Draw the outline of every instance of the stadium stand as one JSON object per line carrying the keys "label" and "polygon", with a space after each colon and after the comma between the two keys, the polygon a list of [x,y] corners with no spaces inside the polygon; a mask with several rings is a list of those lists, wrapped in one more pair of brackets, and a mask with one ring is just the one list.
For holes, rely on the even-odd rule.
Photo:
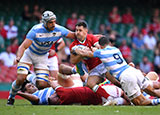
{"label": "stadium stand", "polygon": [[[5,21],[6,25],[11,18],[15,21],[15,24],[18,28],[18,36],[19,44],[23,41],[27,32],[34,24],[38,23],[40,23],[34,20],[30,21],[24,21],[21,16],[22,11],[25,4],[28,4],[32,11],[34,5],[37,4],[41,7],[43,7],[47,10],[51,10],[54,11],[57,16],[57,23],[64,26],[68,17],[70,16],[72,12],[77,12],[78,15],[83,14],[86,16],[86,21],[88,22],[89,28],[94,33],[101,23],[102,24],[107,24],[108,20],[108,14],[111,10],[114,5],[117,5],[119,8],[119,12],[121,16],[125,11],[126,6],[131,8],[132,9],[132,13],[135,19],[135,25],[137,25],[139,29],[144,28],[145,24],[149,22],[153,12],[153,5],[156,9],[160,2],[157,0],[154,1],[156,2],[152,2],[152,0],[149,0],[146,4],[146,1],[144,0],[139,1],[138,0],[130,1],[130,3],[129,4],[127,0],[115,0],[109,0],[105,1],[105,0],[92,1],[88,0],[89,1],[81,0],[46,0],[48,1],[40,0],[24,0],[26,1],[18,0],[4,0],[6,1],[1,1],[0,6],[0,19]],[[117,32],[118,32],[121,37],[127,40],[127,45],[131,46],[132,39],[127,37],[127,32],[132,28],[133,24],[124,24],[120,23],[118,24],[111,24],[111,28]],[[0,68],[0,82],[10,82],[14,80],[16,76],[16,68],[8,68],[1,65]],[[151,62],[154,60],[154,52],[149,50],[142,50],[132,49],[132,56],[133,62],[137,64],[140,63],[144,55],[148,57]],[[10,40],[5,40],[5,46],[6,46],[10,44]],[[117,40],[118,47],[119,45],[120,47],[121,40]],[[140,4],[136,4],[137,1]]]}

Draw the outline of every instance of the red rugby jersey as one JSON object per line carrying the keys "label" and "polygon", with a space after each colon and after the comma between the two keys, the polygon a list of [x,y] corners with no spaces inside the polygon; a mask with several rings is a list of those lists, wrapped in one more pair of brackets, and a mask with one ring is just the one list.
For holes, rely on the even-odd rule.
{"label": "red rugby jersey", "polygon": [[[98,42],[98,38],[97,38],[94,36],[90,34],[87,34],[86,40],[82,43],[81,43],[76,39],[72,42],[70,46],[70,51],[72,48],[73,47],[77,45],[83,45],[89,47],[90,49],[92,45],[93,48],[93,45],[94,47],[97,42]],[[86,63],[90,71],[92,69],[101,63],[102,63],[99,58],[95,57],[97,58],[94,57],[92,58],[90,58],[84,59],[85,65]]]}
{"label": "red rugby jersey", "polygon": [[80,103],[82,105],[91,105],[89,104],[97,105],[102,103],[102,100],[100,96],[93,92],[90,88],[86,87],[82,87],[68,88],[66,88],[60,87],[56,89],[56,92],[57,94],[60,98],[61,103],[59,104],[65,105],[77,103]]}

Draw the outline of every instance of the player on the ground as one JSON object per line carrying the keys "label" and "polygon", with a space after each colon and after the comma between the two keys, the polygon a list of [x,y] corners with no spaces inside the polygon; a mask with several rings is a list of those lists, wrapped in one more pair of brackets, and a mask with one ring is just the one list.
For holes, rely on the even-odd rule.
{"label": "player on the ground", "polygon": [[106,106],[107,105],[128,105],[131,103],[126,100],[127,99],[126,96],[121,89],[111,84],[102,86],[105,91],[106,91],[107,95],[107,99],[101,97],[92,91],[90,88],[86,87],[81,87],[65,88],[61,86],[54,81],[50,80],[50,83],[52,87],[48,88],[44,88],[43,90],[38,90],[33,84],[29,83],[26,84],[23,90],[18,92],[17,95],[22,96],[33,104],[36,105],[64,105],[75,104],[88,105],[92,104],[93,105],[102,105],[107,102]]}
{"label": "player on the ground", "polygon": [[[106,71],[107,71],[100,59],[95,57],[89,58],[83,58],[82,56],[78,55],[75,53],[75,49],[80,48],[85,49],[93,47],[99,47],[98,42],[98,38],[90,34],[88,34],[88,26],[86,22],[84,21],[79,21],[76,25],[76,32],[75,30],[76,39],[71,43],[70,47],[71,53],[71,57],[70,59],[71,63],[76,64],[82,61],[85,63],[88,68],[88,75],[87,86],[93,90],[95,92],[100,95],[105,97],[108,94],[105,94],[105,92],[103,88],[99,87],[98,90],[93,87],[98,85],[95,85],[101,83],[104,79]],[[116,82],[117,84],[119,83],[117,82]]]}
{"label": "player on the ground", "polygon": [[23,42],[18,49],[17,55],[16,59],[14,63],[17,64],[18,62],[17,71],[17,80],[16,80],[12,83],[12,87],[10,91],[10,94],[8,100],[7,105],[13,105],[14,103],[14,98],[17,92],[21,87],[21,86],[26,78],[28,71],[33,63],[34,66],[34,70],[36,74],[37,78],[36,85],[39,89],[46,87],[50,86],[49,85],[46,81],[48,81],[48,77],[49,73],[47,65],[48,61],[48,54],[47,54],[51,47],[53,43],[60,39],[62,37],[71,38],[75,38],[75,34],[67,29],[61,26],[56,24],[56,16],[53,12],[49,11],[45,11],[42,16],[42,23],[35,25],[27,34],[26,38]]}
{"label": "player on the ground", "polygon": [[124,90],[129,98],[132,102],[133,104],[138,105],[153,105],[160,104],[160,99],[156,99],[150,100],[146,99],[141,92],[141,89],[147,93],[153,96],[160,97],[160,90],[153,89],[153,88],[146,79],[143,75],[142,72],[128,65],[124,59],[123,58],[121,53],[118,48],[110,46],[109,43],[109,36],[104,36],[99,39],[99,42],[101,49],[96,49],[98,50],[93,49],[92,51],[88,51],[80,49],[76,49],[76,53],[82,56],[87,57],[96,57],[100,58],[103,63],[109,72],[118,80],[119,80],[123,90]]}

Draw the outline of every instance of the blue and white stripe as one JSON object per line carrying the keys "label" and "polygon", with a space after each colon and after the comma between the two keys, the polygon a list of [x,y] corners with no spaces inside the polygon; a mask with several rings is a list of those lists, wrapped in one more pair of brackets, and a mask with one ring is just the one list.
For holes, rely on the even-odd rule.
{"label": "blue and white stripe", "polygon": [[[107,69],[110,73],[112,75],[118,79],[119,79],[119,77],[123,71],[129,67],[126,62],[122,56],[122,55],[119,49],[115,47],[107,46],[106,48],[97,50],[94,53],[94,57],[96,57],[100,58],[100,59],[103,63]],[[114,58],[115,53],[116,55]]]}
{"label": "blue and white stripe", "polygon": [[42,23],[40,24],[38,24],[33,27],[28,33],[26,37],[26,38],[31,40],[33,41],[30,47],[29,48],[32,52],[38,55],[43,55],[47,53],[51,47],[53,43],[54,43],[62,37],[64,37],[68,35],[69,31],[69,30],[61,26],[56,24],[54,29],[53,31],[49,31],[44,27]]}
{"label": "blue and white stripe", "polygon": [[42,105],[48,105],[48,97],[52,95],[54,95],[52,94],[56,91],[51,87],[50,88],[46,88],[42,90],[39,90],[32,94],[38,97],[39,99],[39,104]]}

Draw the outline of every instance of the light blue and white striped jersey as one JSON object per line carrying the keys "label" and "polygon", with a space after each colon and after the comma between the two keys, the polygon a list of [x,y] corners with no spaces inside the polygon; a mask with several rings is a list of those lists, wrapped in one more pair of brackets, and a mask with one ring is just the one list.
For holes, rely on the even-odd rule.
{"label": "light blue and white striped jersey", "polygon": [[95,51],[93,55],[95,56],[93,57],[97,57],[100,58],[100,59],[103,63],[107,69],[110,73],[112,75],[117,79],[119,80],[119,77],[123,71],[129,67],[129,66],[126,62],[122,56],[122,55],[119,49],[115,47],[110,46],[108,45],[107,47],[103,49],[99,49]]}
{"label": "light blue and white striped jersey", "polygon": [[64,37],[68,35],[69,31],[69,30],[64,27],[61,26],[56,24],[54,29],[53,31],[49,31],[44,27],[43,23],[39,23],[41,24],[38,24],[32,27],[32,28],[28,33],[26,37],[26,38],[31,40],[33,41],[30,47],[29,48],[32,52],[38,55],[43,55],[47,53],[51,47],[53,43],[54,43],[62,37]]}
{"label": "light blue and white striped jersey", "polygon": [[50,88],[46,88],[42,90],[39,90],[32,94],[38,97],[39,99],[39,104],[42,105],[48,105],[48,97],[52,95],[54,95],[52,94],[56,91],[51,87]]}

